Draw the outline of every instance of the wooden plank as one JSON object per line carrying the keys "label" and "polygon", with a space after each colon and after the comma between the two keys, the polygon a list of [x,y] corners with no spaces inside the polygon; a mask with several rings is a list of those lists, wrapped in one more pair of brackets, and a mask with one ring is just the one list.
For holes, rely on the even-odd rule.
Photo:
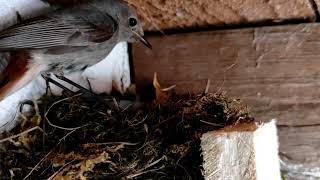
{"label": "wooden plank", "polygon": [[263,124],[257,123],[243,124],[239,124],[235,126],[225,128],[221,130],[205,133],[201,139],[201,144],[203,159],[204,177],[208,180],[222,180],[226,179],[239,180],[281,180],[280,171],[280,167],[278,151],[278,141],[276,125],[274,121]]}
{"label": "wooden plank", "polygon": [[203,92],[207,82],[207,78],[211,80],[211,92],[225,91],[231,96],[239,97],[252,107],[252,112],[258,120],[268,120],[276,117],[281,128],[279,133],[280,143],[280,150],[294,162],[303,164],[308,167],[320,166],[320,153],[319,149],[320,143],[320,128],[319,124],[320,114],[320,85],[319,81],[320,77],[320,24],[306,24],[233,30],[180,34],[161,37],[153,37],[149,38],[154,48],[152,52],[139,44],[133,46],[133,56],[135,68],[135,79],[138,91],[143,89],[146,85],[152,82],[153,73],[157,71],[162,85],[168,85],[176,84],[178,92],[182,93],[189,92]]}
{"label": "wooden plank", "polygon": [[304,19],[307,21],[315,21],[315,14],[309,0],[272,0],[268,1],[262,0],[216,0],[212,1],[204,0],[190,0],[186,1],[180,0],[172,0],[168,1],[158,0],[125,0],[138,9],[138,14],[144,19],[145,25],[145,29],[152,31],[172,29],[190,28],[207,27],[211,25],[241,25],[262,22],[266,21],[270,22],[280,22],[285,20]]}

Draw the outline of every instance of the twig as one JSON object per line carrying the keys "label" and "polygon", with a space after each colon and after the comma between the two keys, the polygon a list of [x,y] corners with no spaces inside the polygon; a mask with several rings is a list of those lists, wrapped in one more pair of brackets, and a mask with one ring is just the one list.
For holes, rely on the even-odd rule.
{"label": "twig", "polygon": [[185,172],[188,176],[189,178],[187,179],[192,180],[192,178],[190,174],[188,172],[183,166],[178,163],[176,165],[185,171]]}
{"label": "twig", "polygon": [[233,68],[233,67],[237,65],[236,63],[238,59],[237,60],[236,58],[235,63],[232,64],[225,69],[223,73],[223,81],[219,88],[214,94],[218,94],[222,89],[225,83],[226,77],[226,72]]}
{"label": "twig", "polygon": [[44,116],[50,126],[51,124],[51,126],[59,129],[71,131],[79,129],[84,127],[88,125],[86,125],[82,126],[73,128],[67,128],[55,125],[56,124],[51,123],[47,116],[51,109],[56,105],[62,102],[70,99],[76,97],[83,95],[81,94],[76,94],[78,95],[74,95],[74,96],[62,99],[52,104],[49,108],[45,114],[45,116]]}
{"label": "twig", "polygon": [[131,124],[131,126],[136,126],[142,123],[147,119],[149,114],[147,114],[142,120],[134,124]]}
{"label": "twig", "polygon": [[[106,116],[107,114],[102,112],[102,111],[95,110],[96,112],[102,115]],[[86,106],[80,105],[81,108],[90,110],[92,108],[90,108]]]}
{"label": "twig", "polygon": [[211,83],[211,80],[209,79],[208,78],[205,90],[204,94],[205,93],[206,95],[209,91]]}
{"label": "twig", "polygon": [[76,160],[76,159],[69,162],[64,165],[57,171],[46,180],[53,180],[54,177],[64,169],[71,164],[76,161]]}
{"label": "twig", "polygon": [[75,129],[68,133],[63,137],[59,140],[58,144],[51,150],[36,164],[28,174],[23,180],[27,179],[33,172],[33,170],[34,172],[36,168],[41,165],[42,162],[52,153],[55,148],[59,146],[63,139],[64,139],[71,134],[77,130],[81,128],[76,128],[78,129]]}
{"label": "twig", "polygon": [[48,169],[52,168],[52,162],[48,167],[43,170],[43,171],[37,176],[40,177],[45,174]]}
{"label": "twig", "polygon": [[54,149],[53,149],[50,151],[37,163],[27,175],[28,176],[26,176],[22,179],[25,180],[34,172],[32,171],[35,171],[38,166],[52,153]]}
{"label": "twig", "polygon": [[200,120],[200,122],[214,126],[223,127],[223,125],[215,123],[209,122],[202,120]]}
{"label": "twig", "polygon": [[145,171],[135,174],[127,176],[127,179],[131,179],[144,174],[151,172],[160,170],[164,168],[166,166],[163,165],[159,168],[153,169]]}
{"label": "twig", "polygon": [[172,116],[171,116],[168,118],[158,123],[156,127],[158,127],[163,124],[166,123],[166,122],[171,120],[175,118],[177,116],[174,115]]}
{"label": "twig", "polygon": [[65,138],[77,130],[78,129],[75,129],[69,132],[64,136],[61,138],[60,139],[58,144],[59,144],[63,141],[61,140],[65,140]]}
{"label": "twig", "polygon": [[16,135],[11,136],[7,138],[5,138],[1,140],[0,139],[0,143],[2,143],[13,139],[21,136],[25,134],[27,134],[37,129],[41,131],[41,132],[45,132],[38,126],[34,127],[18,134]]}
{"label": "twig", "polygon": [[161,161],[161,160],[166,159],[166,156],[162,156],[161,158],[147,165],[143,168],[143,170],[147,169],[155,165]]}
{"label": "twig", "polygon": [[105,145],[111,145],[118,144],[130,146],[135,146],[139,144],[140,143],[136,143],[124,142],[107,142],[103,143],[88,143],[85,145],[98,145],[96,146]]}
{"label": "twig", "polygon": [[159,170],[165,167],[163,164],[160,168],[148,170],[147,171],[143,171],[159,163],[161,160],[166,159],[166,156],[165,155],[163,156],[159,159],[147,165],[143,168],[137,171],[139,173],[127,176],[128,180],[129,179],[139,176],[143,174],[147,174],[146,173]]}
{"label": "twig", "polygon": [[125,108],[122,108],[121,113],[127,110],[134,105],[132,104],[127,105]]}

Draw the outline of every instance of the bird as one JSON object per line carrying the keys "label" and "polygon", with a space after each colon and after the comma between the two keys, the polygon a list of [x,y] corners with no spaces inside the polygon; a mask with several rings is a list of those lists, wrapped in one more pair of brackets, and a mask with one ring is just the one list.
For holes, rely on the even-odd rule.
{"label": "bird", "polygon": [[86,2],[71,6],[55,8],[51,13],[25,20],[4,30],[0,31],[0,101],[17,91],[26,85],[41,74],[46,78],[48,74],[52,73],[64,80],[68,82],[68,79],[64,78],[64,74],[81,71],[103,60],[111,51],[117,43],[122,42],[134,43],[140,41],[147,47],[151,49],[151,44],[145,39],[142,25],[135,11],[127,4],[121,0],[89,0]]}

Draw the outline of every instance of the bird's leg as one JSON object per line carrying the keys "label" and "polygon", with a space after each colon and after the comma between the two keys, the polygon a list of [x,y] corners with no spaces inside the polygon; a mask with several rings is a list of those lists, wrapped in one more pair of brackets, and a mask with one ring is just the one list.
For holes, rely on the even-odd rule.
{"label": "bird's leg", "polygon": [[[48,74],[45,75],[43,74],[40,75],[44,78],[46,85],[46,93],[44,94],[48,95],[50,91],[50,95],[52,95],[52,93],[51,88],[49,83],[48,78],[50,78],[50,75]],[[47,77],[44,77],[45,76]]]}
{"label": "bird's leg", "polygon": [[114,103],[115,98],[102,97],[98,94],[94,93],[91,89],[91,86],[89,81],[88,81],[90,89],[91,90],[89,90],[82,86],[63,76],[55,75],[57,78],[76,87],[80,90],[80,92],[84,93],[85,95],[89,95],[89,97],[93,99],[95,101],[99,101],[105,103],[110,101]]}
{"label": "bird's leg", "polygon": [[[19,107],[19,111],[21,118],[22,116],[23,122],[22,120],[20,127],[21,125],[22,130],[28,121],[28,119],[24,113],[23,115],[23,111],[26,104],[27,105],[31,106],[32,109],[36,109],[35,108],[35,106],[36,106],[33,101],[29,100],[25,100],[25,101],[20,102]],[[29,111],[32,113],[27,116],[31,117],[29,116],[34,116],[35,114],[35,113],[33,110]]]}
{"label": "bird's leg", "polygon": [[67,92],[74,94],[74,92],[68,88],[56,81],[51,78],[49,74],[42,74],[41,76],[44,78],[47,84],[48,87],[49,83],[51,83],[66,91]]}
{"label": "bird's leg", "polygon": [[88,77],[87,79],[86,77],[87,84],[88,82],[89,89],[92,93],[93,92],[91,84]]}
{"label": "bird's leg", "polygon": [[62,75],[62,76],[58,74],[55,74],[56,77],[61,80],[70,84],[70,85],[74,85],[72,86],[76,87],[81,91],[85,93],[87,93],[94,96],[97,96],[97,94],[80,85],[76,83]]}
{"label": "bird's leg", "polygon": [[25,100],[21,102],[20,103],[19,109],[20,113],[22,113],[24,105],[26,105],[35,106],[33,101],[29,100]]}

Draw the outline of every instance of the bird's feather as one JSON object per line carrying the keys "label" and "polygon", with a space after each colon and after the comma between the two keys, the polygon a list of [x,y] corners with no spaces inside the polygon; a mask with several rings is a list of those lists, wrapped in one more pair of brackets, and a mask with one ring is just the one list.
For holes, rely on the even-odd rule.
{"label": "bird's feather", "polygon": [[55,47],[80,46],[86,46],[92,43],[99,43],[108,40],[114,34],[118,27],[117,23],[112,17],[97,10],[90,6],[83,6],[79,8],[73,8],[67,11],[60,12],[58,11],[48,16],[44,16],[32,19],[23,23],[14,26],[4,31],[0,32],[0,51],[11,51],[25,49],[42,49]]}
{"label": "bird's feather", "polygon": [[87,3],[91,1],[92,0],[40,0],[46,3],[50,4],[50,6],[65,7],[70,7],[75,6],[82,3]]}
{"label": "bird's feather", "polygon": [[0,74],[3,72],[8,65],[10,60],[10,54],[8,53],[0,53]]}

